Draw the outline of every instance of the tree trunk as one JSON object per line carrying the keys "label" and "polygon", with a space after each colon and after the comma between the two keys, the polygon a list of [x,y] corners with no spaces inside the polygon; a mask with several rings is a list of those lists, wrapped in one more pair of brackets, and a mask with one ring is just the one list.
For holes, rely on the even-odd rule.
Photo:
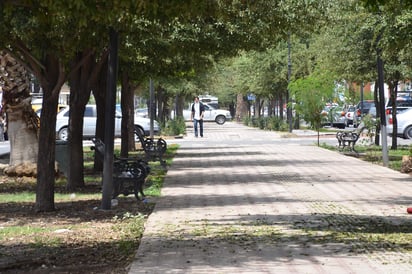
{"label": "tree trunk", "polygon": [[248,107],[247,103],[244,99],[242,94],[237,94],[236,114],[236,118],[239,123],[243,118],[247,117],[248,113]]}
{"label": "tree trunk", "polygon": [[[55,94],[56,89],[44,89],[44,85],[42,85],[43,89],[43,99],[42,112],[40,122],[39,144],[42,144],[42,149],[39,150],[38,160],[37,165],[38,169],[38,173],[36,193],[36,200],[35,209],[37,212],[50,211],[55,211],[54,202],[54,188],[56,172],[55,169],[55,142],[56,136],[55,129],[58,100],[58,92]],[[47,125],[53,125],[47,129]]]}
{"label": "tree trunk", "polygon": [[268,107],[267,105],[268,111],[268,116],[270,117],[274,117],[274,110],[275,100],[273,99],[269,100],[268,101]]}
{"label": "tree trunk", "polygon": [[[32,112],[35,114],[31,108],[31,98],[29,97],[16,106],[6,105],[7,113],[7,131],[10,143],[10,163],[9,172],[12,168],[15,172],[13,175],[22,176],[38,175],[34,172],[37,167],[36,164],[38,153],[38,145],[37,126],[28,125],[26,120],[25,113]],[[32,165],[34,169],[27,174],[16,172],[22,164],[26,166],[28,165]]]}
{"label": "tree trunk", "polygon": [[283,94],[280,94],[279,96],[278,107],[279,117],[283,122],[284,118],[284,99]]}
{"label": "tree trunk", "polygon": [[68,142],[69,163],[68,174],[66,189],[73,192],[76,188],[85,186],[84,179],[84,167],[83,144],[83,121],[85,106],[90,98],[91,90],[89,84],[89,82],[92,77],[92,72],[95,65],[94,60],[94,56],[91,52],[91,50],[87,50],[82,53],[77,55],[74,60],[74,64],[82,63],[82,65],[75,71],[71,74],[70,81],[70,106],[68,134],[69,135]]}
{"label": "tree trunk", "polygon": [[156,119],[159,121],[164,122],[165,120],[165,110],[167,98],[165,89],[161,87],[160,86],[157,90],[157,112]]}
{"label": "tree trunk", "polygon": [[37,169],[38,171],[35,210],[38,212],[55,210],[54,203],[54,188],[56,171],[55,170],[55,152],[56,134],[55,130],[59,92],[65,80],[65,74],[63,66],[57,58],[50,55],[46,55],[44,74],[39,73],[37,76],[40,80],[43,91],[43,95],[42,112],[40,120],[39,145],[41,143],[41,148],[38,153]]}
{"label": "tree trunk", "polygon": [[184,101],[184,96],[181,95],[183,94],[177,94],[175,100],[175,118],[178,117],[183,117]]}
{"label": "tree trunk", "polygon": [[397,110],[396,102],[397,94],[397,86],[398,82],[393,83],[393,85],[391,81],[389,81],[389,87],[390,97],[392,104],[392,119],[393,125],[391,150],[396,150],[397,148],[397,133],[398,129],[397,116],[396,114]]}
{"label": "tree trunk", "polygon": [[128,151],[135,150],[134,135],[134,94],[130,84],[130,79],[127,71],[123,71],[121,78],[121,107],[122,111],[121,132],[121,154],[120,152],[121,157],[128,157]]}
{"label": "tree trunk", "polygon": [[1,70],[0,80],[4,83],[3,88],[3,105],[1,116],[5,112],[7,116],[7,132],[10,143],[10,158],[9,167],[5,169],[5,173],[10,176],[37,176],[38,138],[38,127],[39,121],[38,117],[32,108],[31,103],[29,80],[28,74],[25,68],[20,64],[9,54],[0,52],[0,64]]}
{"label": "tree trunk", "polygon": [[[95,99],[97,108],[96,132],[96,137],[104,141],[105,119],[105,106],[107,83],[107,68],[108,70],[107,55],[102,62],[102,67],[101,67],[98,75],[97,82],[94,83],[93,88],[93,95]],[[103,171],[103,163],[95,153],[94,162],[94,171]]]}

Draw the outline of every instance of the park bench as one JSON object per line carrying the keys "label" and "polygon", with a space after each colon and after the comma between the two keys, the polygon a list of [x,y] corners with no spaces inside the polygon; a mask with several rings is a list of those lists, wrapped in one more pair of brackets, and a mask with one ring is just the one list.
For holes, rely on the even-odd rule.
{"label": "park bench", "polygon": [[[143,191],[143,186],[146,179],[150,172],[150,168],[148,164],[145,160],[139,159],[135,157],[125,158],[115,156],[113,164],[113,193],[112,198],[115,199],[118,195],[122,194],[126,196],[133,193],[138,201],[144,199],[145,195]],[[99,159],[103,161],[105,152],[104,143],[98,138],[91,139],[95,146],[91,149],[96,151]],[[140,195],[142,199],[139,198],[139,193]]]}
{"label": "park bench", "polygon": [[357,152],[355,149],[355,145],[359,138],[360,134],[361,133],[357,130],[352,130],[354,131],[339,131],[336,133],[336,137],[338,141],[338,146],[340,151],[342,151],[346,148],[347,148],[352,152],[358,153]]}
{"label": "park bench", "polygon": [[145,160],[148,162],[152,161],[154,162],[158,160],[164,169],[165,167],[166,169],[166,162],[167,161],[163,160],[163,156],[167,149],[167,144],[165,140],[161,138],[156,139],[156,138],[149,137],[145,137],[140,131],[135,131],[135,135],[136,135],[141,145],[141,147],[144,152],[145,156]]}

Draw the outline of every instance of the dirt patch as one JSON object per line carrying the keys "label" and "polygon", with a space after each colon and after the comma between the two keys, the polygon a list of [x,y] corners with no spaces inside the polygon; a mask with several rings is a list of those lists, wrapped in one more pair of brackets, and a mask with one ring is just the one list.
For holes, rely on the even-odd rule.
{"label": "dirt patch", "polygon": [[[33,209],[34,203],[0,203],[0,273],[126,273],[137,249],[143,232],[144,223],[154,206],[154,200],[150,198],[150,203],[138,202],[131,194],[127,197],[119,196],[118,205],[109,210],[100,210],[101,201],[97,198],[92,199],[84,198],[72,196],[73,200],[54,203],[57,211],[44,213],[35,213]],[[82,192],[89,194],[102,192],[100,186],[96,184],[87,187]],[[30,181],[18,184],[24,189],[31,189]],[[7,187],[7,192],[16,191],[16,187]],[[2,195],[6,189],[0,187]],[[0,178],[0,185],[5,182]]]}

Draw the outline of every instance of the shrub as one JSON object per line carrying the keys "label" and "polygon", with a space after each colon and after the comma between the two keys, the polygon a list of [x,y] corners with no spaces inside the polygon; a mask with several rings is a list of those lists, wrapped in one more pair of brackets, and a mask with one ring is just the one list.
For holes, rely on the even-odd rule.
{"label": "shrub", "polygon": [[186,132],[186,125],[184,119],[181,117],[176,117],[178,118],[168,120],[163,127],[163,133],[166,135],[176,135],[185,134]]}
{"label": "shrub", "polygon": [[247,126],[251,126],[251,118],[249,116],[245,116],[243,119],[243,124]]}
{"label": "shrub", "polygon": [[243,120],[243,124],[248,126],[255,127],[256,127],[263,130],[284,131],[288,131],[288,125],[285,121],[278,117],[274,117],[272,116],[270,117],[257,117],[259,118],[253,117],[245,117]]}

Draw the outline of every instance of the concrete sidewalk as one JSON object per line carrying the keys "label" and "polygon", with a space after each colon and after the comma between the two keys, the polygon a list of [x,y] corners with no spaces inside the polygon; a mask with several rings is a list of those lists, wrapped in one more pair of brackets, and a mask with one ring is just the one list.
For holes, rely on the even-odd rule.
{"label": "concrete sidewalk", "polygon": [[205,124],[205,138],[194,138],[191,131],[180,143],[178,153],[169,169],[162,192],[154,211],[147,221],[146,228],[134,262],[129,269],[131,273],[412,273],[412,262],[411,245],[403,246],[396,243],[396,233],[391,241],[382,240],[380,236],[388,231],[400,232],[412,235],[411,216],[406,213],[406,208],[412,205],[412,180],[410,176],[376,165],[307,144],[291,142],[275,133],[248,128],[235,123],[227,123],[222,126]]}

